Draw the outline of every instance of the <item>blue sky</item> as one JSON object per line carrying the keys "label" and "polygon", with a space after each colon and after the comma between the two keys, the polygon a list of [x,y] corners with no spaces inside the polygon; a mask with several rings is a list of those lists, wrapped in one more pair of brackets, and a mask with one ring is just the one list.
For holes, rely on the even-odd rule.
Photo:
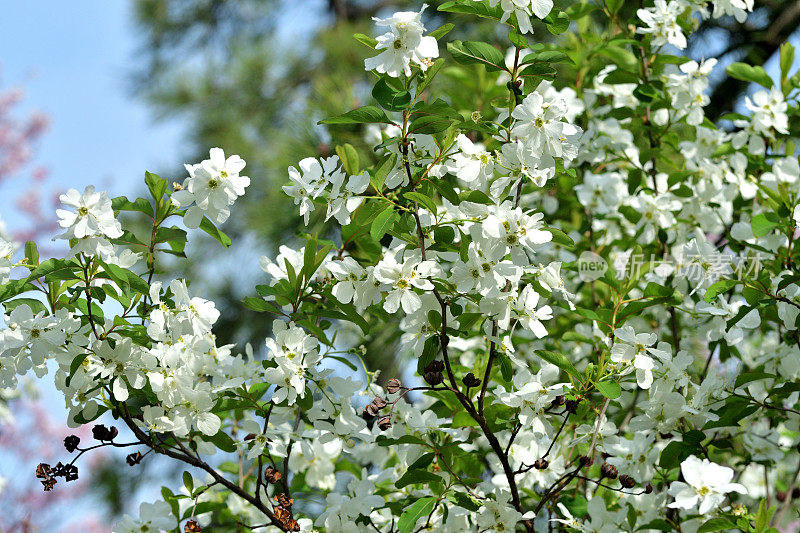
{"label": "blue sky", "polygon": [[[108,189],[112,196],[136,192],[141,183],[144,170],[158,171],[165,168],[174,168],[184,152],[182,125],[178,121],[156,123],[144,104],[134,99],[130,90],[129,76],[136,63],[137,40],[129,11],[129,2],[117,0],[85,0],[77,3],[58,1],[6,2],[3,8],[3,37],[0,41],[0,90],[19,85],[27,92],[21,111],[39,110],[49,115],[51,124],[37,148],[35,162],[48,168],[50,172],[48,186],[56,190],[93,184]],[[14,230],[13,202],[20,187],[12,181],[0,185],[0,216]]]}

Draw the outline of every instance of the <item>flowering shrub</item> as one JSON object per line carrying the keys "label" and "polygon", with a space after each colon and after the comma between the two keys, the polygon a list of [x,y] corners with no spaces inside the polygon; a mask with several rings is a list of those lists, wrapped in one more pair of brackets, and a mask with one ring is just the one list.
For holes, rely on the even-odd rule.
{"label": "flowering shrub", "polygon": [[[748,115],[732,114],[719,126],[703,117],[714,60],[696,62],[675,53],[686,46],[686,36],[704,17],[747,17],[752,1],[660,1],[627,14],[620,0],[555,7],[550,0],[460,0],[439,5],[440,11],[492,19],[508,28],[509,54],[481,41],[447,42],[448,59],[439,57],[449,24],[427,33],[421,12],[402,12],[376,22],[387,33],[355,38],[374,51],[364,64],[374,79],[371,104],[321,122],[331,128],[350,128],[373,140],[375,156],[343,144],[330,159],[307,158],[288,170],[287,192],[305,223],[324,216],[332,229],[260,261],[267,277],[242,304],[274,320],[273,334],[261,348],[218,346],[212,329],[220,314],[213,303],[193,294],[186,280],[157,280],[159,256],[184,256],[188,228],[199,228],[226,246],[231,242],[219,228],[249,184],[243,161],[216,148],[179,185],[146,173],[150,199],[111,198],[93,188],[67,191],[57,217],[70,250],[65,257],[42,260],[31,242],[21,260],[3,259],[0,297],[7,314],[1,342],[0,387],[31,370],[42,376],[52,358],[73,426],[89,423],[107,411],[134,435],[125,443],[116,427],[93,426],[94,446],[64,441],[72,461],[36,469],[46,491],[78,476],[76,459],[97,446],[131,447],[128,463],[135,467],[152,452],[188,465],[182,487],[120,522],[114,531],[201,530],[418,532],[423,531],[778,531],[797,510],[800,376],[800,269],[794,261],[800,175],[793,138],[800,75],[791,73],[795,50],[782,46],[778,83],[759,66],[732,63],[727,75],[763,86],[745,100]],[[389,324],[400,324],[395,356],[412,361],[408,376],[379,377],[357,369],[362,346]],[[124,211],[153,221],[147,236],[136,236],[117,218]],[[535,42],[544,29],[562,37],[560,47]]]}

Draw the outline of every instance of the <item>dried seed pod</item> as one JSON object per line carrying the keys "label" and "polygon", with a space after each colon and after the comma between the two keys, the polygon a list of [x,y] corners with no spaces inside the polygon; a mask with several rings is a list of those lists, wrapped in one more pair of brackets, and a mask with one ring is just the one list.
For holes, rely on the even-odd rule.
{"label": "dried seed pod", "polygon": [[649,482],[645,487],[645,492],[646,494],[650,494],[653,492],[653,488],[651,484]]}
{"label": "dried seed pod", "polygon": [[611,479],[616,479],[618,476],[618,472],[615,466],[608,463],[603,463],[601,466],[601,475],[606,478]]}
{"label": "dried seed pod", "polygon": [[279,493],[275,498],[275,499],[279,506],[289,509],[293,506],[294,500],[283,493]]}
{"label": "dried seed pod", "polygon": [[471,388],[479,386],[481,384],[481,380],[476,377],[471,371],[463,377],[462,382],[467,388]]}
{"label": "dried seed pod", "polygon": [[533,466],[538,470],[543,470],[548,468],[549,467],[549,463],[546,459],[542,458],[538,458],[534,463]]}
{"label": "dried seed pod", "polygon": [[384,398],[380,397],[376,397],[370,404],[374,405],[379,409],[386,407],[387,403],[387,402]]}
{"label": "dried seed pod", "polygon": [[775,496],[778,502],[783,502],[785,501],[787,496],[786,492],[782,491],[778,491]]}
{"label": "dried seed pod", "polygon": [[387,430],[392,426],[391,421],[389,416],[385,416],[381,418],[380,418],[377,423],[379,428],[383,431]]}
{"label": "dried seed pod", "polygon": [[401,380],[395,378],[391,378],[387,384],[386,389],[389,394],[394,394],[398,392],[402,386]]}
{"label": "dried seed pod", "polygon": [[636,481],[631,477],[627,475],[624,474],[619,476],[619,481],[622,486],[623,487],[628,489],[632,488],[636,485]]}
{"label": "dried seed pod", "polygon": [[435,386],[443,382],[443,374],[440,372],[425,372],[423,377],[426,382],[432,386]]}
{"label": "dried seed pod", "polygon": [[68,453],[72,453],[76,450],[80,443],[80,438],[75,435],[70,435],[64,438],[64,447]]}
{"label": "dried seed pod", "polygon": [[269,483],[274,484],[281,480],[282,475],[280,471],[269,465],[264,471],[264,476],[265,480]]}
{"label": "dried seed pod", "polygon": [[443,361],[435,360],[430,363],[424,368],[424,372],[427,373],[431,372],[434,373],[440,373],[444,370],[444,366]]}
{"label": "dried seed pod", "polygon": [[116,427],[107,428],[105,425],[99,424],[93,427],[92,431],[93,437],[97,440],[107,442],[113,441],[116,437],[118,435],[118,431]]}
{"label": "dried seed pod", "polygon": [[566,398],[562,395],[560,395],[555,397],[551,403],[551,407],[557,407],[565,404],[566,400]]}
{"label": "dried seed pod", "polygon": [[201,533],[202,529],[198,523],[194,520],[189,520],[184,527],[184,533]]}
{"label": "dried seed pod", "polygon": [[134,466],[140,464],[143,458],[143,455],[137,451],[126,456],[126,461],[129,466]]}
{"label": "dried seed pod", "polygon": [[591,467],[594,461],[593,458],[587,455],[585,455],[580,457],[579,462],[582,468],[583,467]]}

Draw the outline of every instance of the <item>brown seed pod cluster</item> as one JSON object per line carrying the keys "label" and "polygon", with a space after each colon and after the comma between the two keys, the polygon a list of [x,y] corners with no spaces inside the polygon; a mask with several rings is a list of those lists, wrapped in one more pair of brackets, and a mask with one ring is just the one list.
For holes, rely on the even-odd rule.
{"label": "brown seed pod cluster", "polygon": [[184,527],[184,533],[201,533],[202,529],[200,525],[194,520],[189,520]]}
{"label": "brown seed pod cluster", "polygon": [[443,375],[444,365],[442,361],[434,360],[425,367],[423,377],[424,379],[429,385],[434,386],[441,384],[443,381]]}
{"label": "brown seed pod cluster", "polygon": [[53,467],[46,463],[41,463],[37,465],[35,473],[37,478],[40,479],[45,491],[51,491],[57,482],[57,477],[63,477],[66,482],[74,481],[78,479],[78,467],[71,463],[65,464],[59,462]]}
{"label": "brown seed pod cluster", "polygon": [[274,509],[274,513],[275,517],[287,531],[300,531],[300,527],[297,521],[293,517],[291,509],[294,503],[294,500],[285,494],[281,493],[274,498],[277,504]]}
{"label": "brown seed pod cluster", "polygon": [[264,471],[264,478],[267,483],[274,484],[278,483],[281,480],[282,476],[281,472],[269,465]]}

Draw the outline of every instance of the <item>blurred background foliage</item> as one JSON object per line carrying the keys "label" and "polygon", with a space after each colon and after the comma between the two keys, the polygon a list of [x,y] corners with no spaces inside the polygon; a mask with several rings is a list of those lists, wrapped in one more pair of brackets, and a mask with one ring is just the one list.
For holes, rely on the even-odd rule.
{"label": "blurred background foliage", "polygon": [[[188,125],[190,152],[175,155],[174,167],[162,172],[162,177],[181,183],[186,174],[181,164],[208,158],[208,148],[218,146],[244,157],[252,184],[224,228],[235,244],[223,267],[209,268],[207,257],[221,257],[217,242],[199,242],[189,253],[189,260],[163,262],[161,275],[203,279],[201,295],[214,300],[222,313],[216,332],[221,342],[251,342],[257,350],[270,330],[271,318],[245,310],[240,303],[265,278],[258,265],[258,255],[277,256],[280,244],[298,244],[301,231],[327,237],[324,223],[317,217],[307,229],[281,188],[287,181],[287,167],[308,156],[325,157],[335,154],[335,146],[350,142],[357,149],[362,169],[376,161],[361,128],[322,128],[317,121],[369,103],[370,75],[364,71],[363,60],[374,52],[352,38],[353,33],[376,34],[372,16],[388,16],[396,10],[418,10],[423,2],[407,0],[132,0],[141,44],[131,70],[134,94],[149,104],[158,118],[179,118]],[[729,17],[708,20],[693,36],[686,53],[694,59],[717,57],[723,65],[739,60],[760,66],[776,53],[781,42],[794,35],[800,22],[800,1],[757,0],[753,14],[742,24]],[[449,22],[458,23],[447,39],[489,40],[504,49],[509,45],[507,34],[497,25],[473,17],[436,12],[441,0],[431,0],[423,18],[429,31]],[[402,373],[396,352],[397,330],[389,327],[368,342],[365,363],[372,370],[382,370],[382,381]],[[123,510],[125,497],[151,473],[119,475],[119,465],[108,465],[113,471],[100,471],[97,480],[113,515]],[[721,76],[713,81],[707,115],[712,121],[734,109],[747,89],[746,83]],[[585,17],[577,35],[563,34],[572,47],[585,46],[604,29]],[[462,109],[479,109],[487,103],[478,101],[486,82],[482,68],[475,68],[475,100],[455,106]],[[621,20],[628,20],[642,2],[623,2]],[[542,28],[535,28],[533,41],[559,39]],[[562,86],[574,72],[561,72],[554,84]],[[447,82],[441,77],[436,84],[440,88]],[[574,2],[555,2],[564,8]],[[440,42],[440,55],[448,54]]]}

